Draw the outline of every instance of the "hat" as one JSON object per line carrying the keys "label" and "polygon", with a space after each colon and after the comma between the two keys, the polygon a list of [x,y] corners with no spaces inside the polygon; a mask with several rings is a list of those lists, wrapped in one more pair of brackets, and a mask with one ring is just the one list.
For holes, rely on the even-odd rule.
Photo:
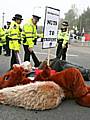
{"label": "hat", "polygon": [[63,21],[62,24],[64,26],[69,26],[69,25],[67,21]]}
{"label": "hat", "polygon": [[10,25],[12,23],[8,21],[7,20],[7,25]]}
{"label": "hat", "polygon": [[34,18],[38,21],[41,17],[36,15],[32,15],[33,17]]}
{"label": "hat", "polygon": [[13,20],[20,19],[18,20],[23,20],[22,17],[23,16],[19,14],[15,14],[15,16],[11,19]]}

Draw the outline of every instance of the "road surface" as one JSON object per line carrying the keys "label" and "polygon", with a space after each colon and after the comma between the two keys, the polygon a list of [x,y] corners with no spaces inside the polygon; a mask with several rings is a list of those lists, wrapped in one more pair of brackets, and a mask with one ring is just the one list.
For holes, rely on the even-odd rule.
{"label": "road surface", "polygon": [[[16,107],[12,106],[4,105],[0,105],[0,120],[90,120],[90,108],[80,106],[73,101],[75,100],[66,100],[60,105],[56,108],[51,110],[39,111],[30,110],[26,110],[23,108]],[[90,47],[84,47],[69,45],[68,51],[67,54],[67,61],[80,65],[81,65],[85,67],[90,68]],[[4,74],[9,68],[10,61],[10,57],[6,57],[2,55],[0,57],[0,75]],[[42,62],[47,56],[48,51],[47,50],[43,50],[42,51],[40,41],[36,47],[35,45],[35,51],[38,57]],[[53,58],[55,57],[55,48],[50,50],[50,57]],[[23,49],[22,52],[20,54],[23,62]],[[87,84],[90,84],[88,81]],[[32,63],[33,65],[33,62]]]}

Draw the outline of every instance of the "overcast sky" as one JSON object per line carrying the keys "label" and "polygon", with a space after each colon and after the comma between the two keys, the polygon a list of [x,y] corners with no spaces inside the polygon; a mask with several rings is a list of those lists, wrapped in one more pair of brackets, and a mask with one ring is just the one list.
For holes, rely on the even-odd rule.
{"label": "overcast sky", "polygon": [[68,12],[68,11],[71,7],[72,4],[75,4],[79,11],[79,14],[85,9],[89,6],[90,6],[90,0],[1,0],[0,5],[0,22],[2,22],[2,16],[3,14],[2,14],[4,11],[5,15],[4,15],[5,21],[11,21],[12,17],[17,13],[21,14],[23,17],[23,19],[30,18],[33,13],[35,10],[36,8],[36,10],[39,9],[40,13],[41,16],[45,16],[44,15],[45,6],[47,6],[55,8],[60,9],[60,16],[63,17],[64,17],[64,13]]}

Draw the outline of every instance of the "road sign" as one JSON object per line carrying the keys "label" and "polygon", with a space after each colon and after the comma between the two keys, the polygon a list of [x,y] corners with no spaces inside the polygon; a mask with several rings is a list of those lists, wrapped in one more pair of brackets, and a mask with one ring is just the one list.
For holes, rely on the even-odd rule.
{"label": "road sign", "polygon": [[42,48],[51,48],[56,46],[57,37],[58,25],[60,13],[60,11],[61,10],[50,7],[46,7],[45,14],[44,29],[44,36]]}

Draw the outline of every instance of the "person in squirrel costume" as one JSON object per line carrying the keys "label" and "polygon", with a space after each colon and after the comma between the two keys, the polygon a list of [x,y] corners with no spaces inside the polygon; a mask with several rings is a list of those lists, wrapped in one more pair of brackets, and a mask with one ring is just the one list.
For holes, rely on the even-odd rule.
{"label": "person in squirrel costume", "polygon": [[23,84],[27,84],[33,82],[34,85],[37,81],[43,81],[41,82],[48,81],[52,81],[59,85],[63,90],[64,92],[65,99],[73,99],[71,98],[75,99],[76,103],[80,104],[82,106],[90,107],[90,86],[85,84],[84,78],[83,77],[80,71],[76,68],[68,68],[60,72],[57,72],[53,74],[51,74],[51,70],[52,71],[50,67],[49,68],[47,64],[44,64],[43,66],[43,70],[41,72],[37,72],[40,74],[35,75],[35,77],[33,81],[29,78],[27,76],[27,71],[22,67],[14,66],[14,68],[10,71],[8,72],[4,75],[0,77],[0,89],[7,87],[11,87],[17,85]]}
{"label": "person in squirrel costume", "polygon": [[52,81],[59,85],[64,90],[64,94],[66,99],[70,98],[73,99],[71,98],[75,99],[76,103],[77,103],[83,106],[90,107],[90,86],[86,85],[83,77],[80,71],[76,68],[68,68],[60,72],[58,72],[52,75],[50,74],[51,72],[50,66],[49,68],[46,64],[46,67],[45,65],[43,71],[36,76],[34,80],[37,81]]}

